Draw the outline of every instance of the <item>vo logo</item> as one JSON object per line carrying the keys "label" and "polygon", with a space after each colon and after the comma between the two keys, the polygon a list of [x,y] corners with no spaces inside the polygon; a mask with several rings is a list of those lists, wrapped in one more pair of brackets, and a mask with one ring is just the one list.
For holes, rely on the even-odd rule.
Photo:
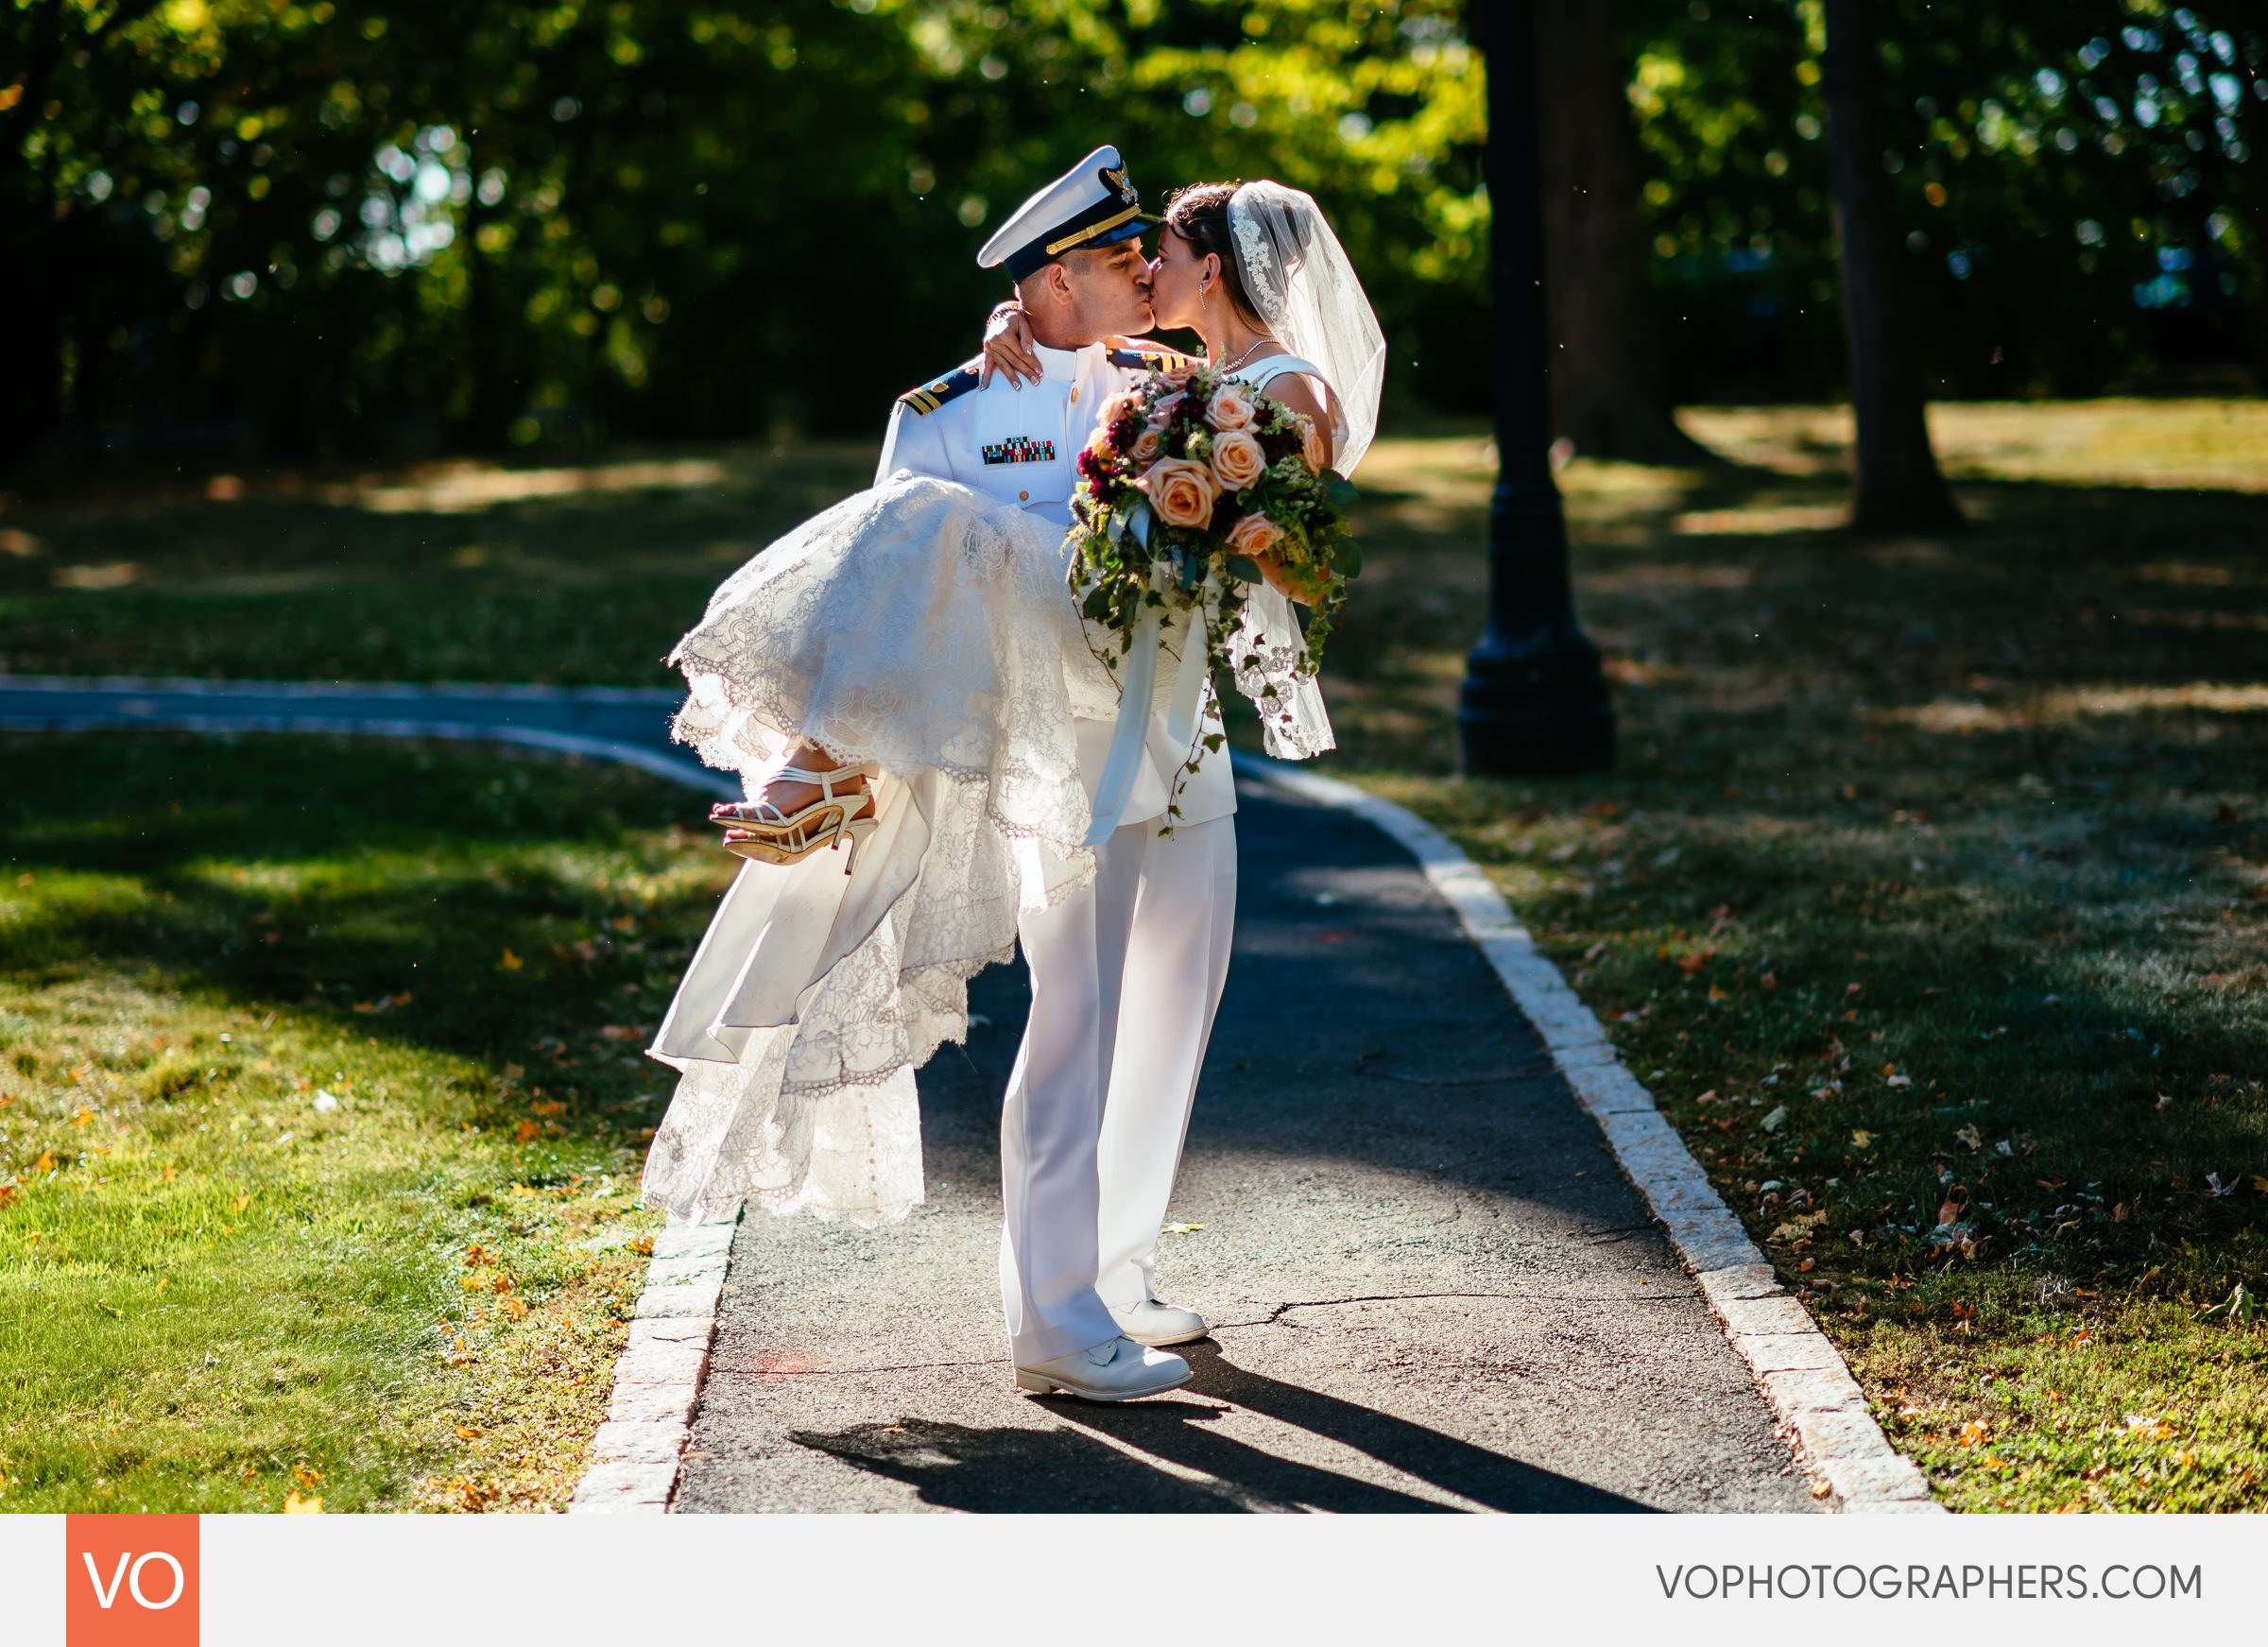
{"label": "vo logo", "polygon": [[198,1647],[198,1518],[193,1515],[73,1515],[66,1518],[67,1647]]}

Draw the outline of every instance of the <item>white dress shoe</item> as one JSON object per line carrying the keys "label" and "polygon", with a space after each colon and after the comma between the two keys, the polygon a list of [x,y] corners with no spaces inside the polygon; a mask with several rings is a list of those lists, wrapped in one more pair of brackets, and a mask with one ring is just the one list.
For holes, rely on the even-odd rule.
{"label": "white dress shoe", "polygon": [[1210,1326],[1199,1312],[1147,1299],[1127,1308],[1110,1307],[1109,1312],[1123,1334],[1142,1346],[1160,1347],[1185,1343],[1206,1337]]}
{"label": "white dress shoe", "polygon": [[1143,1347],[1122,1336],[1089,1348],[1044,1362],[1016,1367],[1016,1382],[1020,1389],[1041,1394],[1059,1391],[1095,1401],[1122,1401],[1158,1394],[1186,1382],[1192,1375],[1189,1364],[1180,1357]]}

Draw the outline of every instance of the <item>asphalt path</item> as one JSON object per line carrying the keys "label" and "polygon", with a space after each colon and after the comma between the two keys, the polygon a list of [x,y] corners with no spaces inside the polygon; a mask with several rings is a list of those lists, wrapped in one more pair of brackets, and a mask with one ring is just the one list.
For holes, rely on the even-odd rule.
{"label": "asphalt path", "polygon": [[678,1490],[679,1511],[1788,1511],[1816,1507],[1744,1364],[1503,986],[1404,852],[1364,822],[1260,785],[1239,786],[1242,875],[1235,952],[1171,1215],[1160,1261],[1160,1295],[1205,1311],[1215,1330],[1188,1352],[1196,1376],[1169,1396],[1110,1407],[1013,1390],[997,1295],[999,1104],[1026,1010],[1021,965],[980,977],[969,1046],[943,1049],[919,1077],[931,1201],[901,1226],[873,1230],[749,1212],[736,1236],[708,1378]]}
{"label": "asphalt path", "polygon": [[[1359,819],[1240,781],[1241,889],[1234,961],[1190,1134],[1160,1272],[1163,1296],[1202,1309],[1216,1328],[1188,1353],[1196,1377],[1169,1396],[1116,1407],[1022,1396],[1013,1389],[997,1298],[998,1107],[1028,999],[1021,966],[993,969],[971,988],[977,1021],[965,1049],[945,1048],[920,1075],[930,1201],[903,1225],[877,1230],[751,1214],[740,1227],[677,1505],[681,1511],[1785,1510],[1816,1508],[1745,1367],[1499,981],[1403,850]],[[705,790],[738,791],[667,745],[674,693],[593,689],[0,678],[0,729],[133,728],[496,739],[629,763]]]}

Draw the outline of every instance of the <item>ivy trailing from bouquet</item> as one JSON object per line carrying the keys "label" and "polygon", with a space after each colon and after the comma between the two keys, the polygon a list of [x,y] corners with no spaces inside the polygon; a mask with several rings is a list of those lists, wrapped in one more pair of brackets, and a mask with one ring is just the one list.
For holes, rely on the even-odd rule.
{"label": "ivy trailing from bouquet", "polygon": [[[1069,574],[1086,619],[1115,637],[1114,670],[1127,659],[1145,615],[1168,625],[1186,616],[1193,635],[1202,634],[1206,675],[1256,678],[1262,661],[1236,653],[1261,640],[1243,623],[1252,587],[1273,573],[1277,586],[1311,609],[1303,634],[1280,638],[1296,645],[1295,678],[1312,678],[1346,604],[1348,580],[1360,571],[1361,556],[1345,518],[1355,489],[1329,466],[1329,437],[1270,396],[1203,368],[1178,380],[1156,373],[1107,403],[1094,434],[1078,455]],[[1253,702],[1263,717],[1287,713],[1273,684],[1263,684]],[[1202,749],[1194,751],[1185,770],[1195,771]]]}

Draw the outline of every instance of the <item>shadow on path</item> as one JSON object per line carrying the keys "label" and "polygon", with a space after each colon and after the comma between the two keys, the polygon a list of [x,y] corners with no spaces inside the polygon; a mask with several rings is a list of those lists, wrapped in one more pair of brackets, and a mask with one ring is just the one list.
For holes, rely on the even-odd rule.
{"label": "shadow on path", "polygon": [[[894,1423],[865,1423],[836,1433],[791,1432],[788,1439],[857,1468],[912,1485],[925,1503],[973,1512],[1448,1512],[1457,1507],[1265,1451],[1215,1432],[1223,1408],[1180,1397],[1116,1406],[1049,1398],[1044,1407],[1074,1429],[979,1428],[904,1415]],[[1189,1389],[1298,1428],[1487,1508],[1507,1512],[1596,1513],[1644,1510],[1639,1502],[1371,1409],[1240,1368],[1210,1342],[1181,1347],[1196,1371]]]}

